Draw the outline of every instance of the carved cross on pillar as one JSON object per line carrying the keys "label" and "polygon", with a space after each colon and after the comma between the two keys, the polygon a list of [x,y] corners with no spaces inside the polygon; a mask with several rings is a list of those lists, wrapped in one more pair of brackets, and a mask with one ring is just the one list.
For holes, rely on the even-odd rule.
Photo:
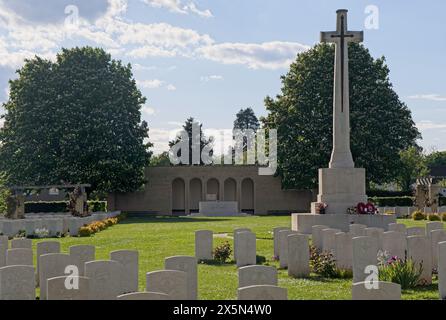
{"label": "carved cross on pillar", "polygon": [[334,43],[336,47],[335,60],[334,92],[333,103],[333,148],[332,157],[330,163],[330,168],[353,168],[354,164],[350,149],[350,134],[349,111],[349,79],[348,56],[348,42],[363,42],[363,31],[348,31],[347,18],[347,10],[337,10],[337,30],[333,32],[321,32],[321,42]]}

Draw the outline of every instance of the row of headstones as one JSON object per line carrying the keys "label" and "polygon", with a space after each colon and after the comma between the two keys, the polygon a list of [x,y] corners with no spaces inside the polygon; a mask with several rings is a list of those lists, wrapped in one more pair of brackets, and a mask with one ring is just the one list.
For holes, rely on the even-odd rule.
{"label": "row of headstones", "polygon": [[[138,292],[138,265],[139,255],[137,250],[118,250],[110,253],[110,260],[95,260],[95,247],[87,245],[73,246],[69,248],[69,254],[60,253],[60,243],[56,241],[41,242],[37,244],[37,275],[32,263],[33,259],[30,239],[16,239],[11,241],[11,249],[6,249],[7,259],[17,259],[12,264],[0,268],[0,300],[35,300],[35,287],[40,285],[40,300],[112,300],[116,299],[135,300],[197,300],[197,261],[195,257],[180,256],[165,258],[165,270],[150,272],[146,274],[146,292]],[[67,274],[74,265],[78,269],[78,274]],[[77,282],[77,288],[73,289],[67,285],[67,281],[72,284]],[[0,246],[5,249],[5,237],[2,236]]]}
{"label": "row of headstones", "polygon": [[52,218],[44,217],[36,217],[19,220],[0,220],[0,234],[12,237],[16,235],[21,231],[24,230],[27,236],[31,236],[36,235],[36,230],[44,229],[48,230],[49,236],[54,236],[64,234],[68,234],[71,236],[77,236],[81,227],[86,224],[89,224],[96,221],[101,221],[110,218],[118,216],[121,212],[111,212],[107,213],[96,213],[87,217],[81,218],[70,216],[50,217]]}
{"label": "row of headstones", "polygon": [[[313,244],[318,250],[332,253],[338,267],[344,269],[349,269],[353,271],[353,283],[363,282],[367,276],[365,267],[378,264],[378,255],[380,251],[385,253],[390,257],[397,257],[401,259],[411,258],[417,268],[422,264],[421,281],[426,284],[432,283],[432,270],[437,269],[439,277],[439,289],[441,298],[446,298],[446,245],[441,246],[446,240],[446,233],[441,222],[428,222],[425,227],[414,227],[408,228],[403,224],[394,223],[389,225],[387,232],[379,228],[368,228],[363,225],[354,224],[350,226],[350,231],[346,233],[323,226],[313,226],[312,232]],[[398,290],[391,291],[387,286],[382,293],[398,292]]]}
{"label": "row of headstones", "polygon": [[[418,211],[418,207],[410,207],[378,207],[378,209],[381,214],[385,214],[387,212],[391,212],[395,213],[398,218],[409,217],[416,211]],[[421,211],[426,214],[428,215],[433,214],[433,211],[431,207],[424,207]],[[441,206],[443,207],[438,207],[437,212],[440,213],[446,213],[446,206]]]}
{"label": "row of headstones", "polygon": [[[422,262],[423,264],[422,280],[426,283],[432,283],[432,268],[438,269],[439,275],[439,287],[440,295],[443,299],[446,294],[446,270],[446,261],[442,264],[438,262],[445,260],[446,256],[440,249],[440,244],[446,240],[446,232],[443,228],[443,224],[439,222],[429,222],[425,228],[417,227],[407,228],[402,224],[389,224],[389,232],[376,228],[368,228],[364,225],[354,224],[350,226],[350,231],[346,233],[323,226],[314,226],[312,230],[313,245],[320,251],[331,252],[336,262],[337,267],[341,269],[353,270],[354,284],[352,289],[353,299],[401,299],[401,289],[399,285],[388,283],[379,283],[380,290],[368,290],[363,283],[367,275],[364,271],[368,265],[378,265],[378,254],[380,250],[386,252],[391,256],[395,256],[404,259],[407,252],[417,266]],[[281,268],[288,268],[288,275],[295,277],[306,277],[310,274],[309,261],[309,243],[308,236],[300,234],[287,228],[274,228],[274,255],[279,259]]]}
{"label": "row of headstones", "polygon": [[[256,248],[256,235],[250,229],[244,228],[234,229],[234,259],[238,268],[238,288],[237,295],[239,300],[287,300],[287,289],[279,287],[278,282],[277,270],[275,267],[256,265],[257,261]],[[195,256],[198,261],[203,260],[213,260],[213,232],[209,230],[200,230],[195,232]]]}

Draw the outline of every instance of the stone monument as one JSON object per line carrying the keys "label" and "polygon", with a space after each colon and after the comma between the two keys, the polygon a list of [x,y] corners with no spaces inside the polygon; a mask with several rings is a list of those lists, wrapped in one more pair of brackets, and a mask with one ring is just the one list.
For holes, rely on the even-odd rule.
{"label": "stone monument", "polygon": [[[373,227],[380,227],[387,230],[387,224],[395,221],[394,217],[387,216],[357,215],[347,214],[349,208],[356,207],[358,203],[366,203],[368,199],[366,193],[366,178],[365,169],[355,167],[350,147],[350,118],[349,95],[349,74],[348,43],[353,42],[363,42],[363,31],[349,31],[347,21],[347,10],[337,10],[337,31],[321,33],[321,41],[335,44],[334,90],[333,103],[333,148],[329,168],[319,169],[319,190],[317,202],[311,204],[311,214],[293,214],[292,225],[294,230],[304,233],[310,234],[313,225],[322,225],[348,232],[350,223],[358,223]],[[325,214],[318,214],[318,208],[320,204],[326,205]]]}
{"label": "stone monument", "polygon": [[[329,168],[319,169],[319,186],[318,203],[324,203],[328,205],[326,209],[326,214],[346,214],[349,207],[355,206],[361,202],[367,202],[365,174],[365,169],[355,168],[354,162],[350,148],[350,118],[349,95],[349,71],[348,44],[351,42],[363,42],[363,31],[349,31],[347,27],[347,10],[337,10],[337,30],[333,32],[321,32],[321,42],[335,43],[335,60],[333,110],[333,148]],[[316,213],[315,208],[316,204],[312,204],[312,213]]]}

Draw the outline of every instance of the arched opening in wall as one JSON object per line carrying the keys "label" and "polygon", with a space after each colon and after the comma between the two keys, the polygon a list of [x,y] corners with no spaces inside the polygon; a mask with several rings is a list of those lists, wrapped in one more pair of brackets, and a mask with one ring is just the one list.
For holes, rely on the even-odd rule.
{"label": "arched opening in wall", "polygon": [[254,203],[254,183],[252,179],[248,178],[242,181],[241,203],[241,211],[245,213],[251,214],[255,214]]}
{"label": "arched opening in wall", "polygon": [[217,201],[220,200],[220,194],[219,189],[220,185],[218,180],[213,178],[213,179],[208,180],[207,185],[207,199],[205,200],[213,200]]}
{"label": "arched opening in wall", "polygon": [[185,183],[183,179],[179,178],[176,178],[172,183],[172,213],[175,214],[183,214],[186,212],[185,205]]}
{"label": "arched opening in wall", "polygon": [[190,213],[198,213],[199,211],[199,202],[203,201],[202,196],[202,183],[200,179],[195,178],[190,181]]}
{"label": "arched opening in wall", "polygon": [[224,201],[237,201],[237,187],[235,179],[229,178],[224,182]]}

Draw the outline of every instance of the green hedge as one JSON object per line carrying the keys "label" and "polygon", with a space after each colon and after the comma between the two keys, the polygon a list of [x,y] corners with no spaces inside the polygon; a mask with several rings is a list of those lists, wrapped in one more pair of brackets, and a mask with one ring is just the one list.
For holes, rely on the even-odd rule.
{"label": "green hedge", "polygon": [[[64,201],[42,202],[25,202],[25,213],[48,213],[52,212],[55,213],[64,212],[68,212],[67,206],[68,202]],[[107,212],[107,201],[88,201],[89,212]]]}
{"label": "green hedge", "polygon": [[388,198],[393,197],[391,198],[402,197],[411,197],[413,196],[413,192],[411,191],[398,191],[378,190],[368,190],[367,193],[368,196],[371,197]]}
{"label": "green hedge", "polygon": [[415,197],[404,196],[402,197],[372,197],[368,199],[373,202],[376,206],[383,207],[402,207],[413,206],[414,198]]}
{"label": "green hedge", "polygon": [[439,206],[446,206],[446,197],[439,197]]}

